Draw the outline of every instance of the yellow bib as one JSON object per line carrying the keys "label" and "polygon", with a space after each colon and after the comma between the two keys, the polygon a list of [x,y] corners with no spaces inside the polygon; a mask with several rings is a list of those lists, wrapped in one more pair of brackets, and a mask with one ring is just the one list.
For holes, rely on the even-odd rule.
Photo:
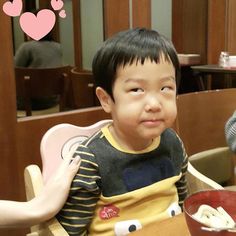
{"label": "yellow bib", "polygon": [[96,208],[93,220],[89,229],[89,235],[97,235],[108,236],[117,235],[115,236],[125,235],[131,232],[139,229],[148,224],[156,221],[165,219],[174,215],[179,214],[181,210],[178,204],[178,195],[175,183],[180,179],[181,175],[179,175],[161,181],[146,187],[123,194],[111,197],[105,197],[101,195]]}

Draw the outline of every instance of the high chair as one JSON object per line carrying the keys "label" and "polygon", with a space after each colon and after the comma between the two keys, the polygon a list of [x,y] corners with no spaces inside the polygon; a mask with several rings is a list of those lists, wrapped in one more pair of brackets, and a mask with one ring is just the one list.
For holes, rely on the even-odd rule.
{"label": "high chair", "polygon": [[[90,126],[86,127],[79,127],[74,125],[68,124],[60,124],[53,127],[46,132],[42,139],[41,143],[40,148],[42,159],[42,164],[43,168],[42,173],[37,165],[31,165],[25,168],[25,181],[27,200],[29,200],[38,195],[44,185],[55,171],[65,155],[69,152],[75,150],[79,143],[96,132],[101,129],[101,127],[113,121],[111,120],[102,120]],[[218,184],[200,173],[189,163],[187,175],[188,186],[189,194],[203,189],[222,189],[222,187]],[[56,236],[64,236],[68,235],[67,233],[57,220],[55,217],[50,220],[41,224],[31,227],[31,233],[26,236],[47,236],[51,235]]]}
{"label": "high chair", "polygon": [[[85,127],[81,127],[69,124],[62,124],[56,125],[47,131],[44,135],[41,141],[40,147],[40,151],[42,160],[42,165],[43,167],[42,174],[40,168],[36,165],[30,165],[25,168],[24,174],[26,193],[27,201],[33,198],[39,194],[44,184],[49,180],[50,176],[54,173],[61,162],[63,158],[68,153],[76,149],[79,143],[96,132],[102,127],[107,124],[111,122],[111,120],[102,120],[90,126]],[[32,227],[31,228],[31,233],[26,236],[48,236],[52,235],[59,236],[64,236],[68,235],[67,233],[57,220],[58,219],[54,218],[49,221]]]}

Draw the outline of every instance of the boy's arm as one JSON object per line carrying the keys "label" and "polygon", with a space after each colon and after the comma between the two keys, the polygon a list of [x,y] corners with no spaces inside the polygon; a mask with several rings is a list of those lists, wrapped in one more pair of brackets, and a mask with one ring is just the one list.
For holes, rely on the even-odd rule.
{"label": "boy's arm", "polygon": [[180,140],[182,146],[183,154],[184,159],[183,160],[181,171],[182,175],[180,179],[176,184],[177,190],[178,190],[179,200],[179,204],[182,209],[183,205],[183,202],[187,196],[187,181],[186,176],[188,164],[188,157],[187,155],[182,141]]}
{"label": "boy's arm", "polygon": [[97,202],[99,198],[101,190],[98,184],[101,178],[98,171],[98,167],[95,156],[84,146],[77,149],[76,154],[80,155],[81,159],[81,164],[80,169],[78,173],[75,177],[72,183],[69,196],[63,208],[57,216],[57,218],[69,235],[83,235],[87,233],[89,225],[92,221]]}
{"label": "boy's arm", "polygon": [[64,160],[55,174],[44,187],[40,195],[31,200],[27,202],[5,201],[4,200],[0,201],[0,228],[27,227],[34,225],[47,220],[51,218],[59,212],[67,198],[71,183],[75,175],[78,171],[80,164],[80,157],[75,157],[72,162],[70,158]]}

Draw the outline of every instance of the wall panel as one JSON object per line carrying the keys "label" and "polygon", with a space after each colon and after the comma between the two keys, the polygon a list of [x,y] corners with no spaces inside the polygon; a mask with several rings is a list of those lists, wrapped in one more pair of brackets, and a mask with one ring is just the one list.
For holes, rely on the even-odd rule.
{"label": "wall panel", "polygon": [[105,39],[106,39],[116,33],[124,30],[129,29],[129,0],[118,0],[120,1],[114,0],[105,0],[103,1],[104,5],[104,29]]}
{"label": "wall panel", "polygon": [[221,51],[223,51],[227,50],[227,45],[226,30],[227,32],[226,23],[227,19],[226,12],[227,14],[226,7],[226,1],[224,0],[208,0],[208,33],[207,38],[208,36],[207,47],[207,63],[210,64],[216,64],[218,63],[218,59]]}
{"label": "wall panel", "polygon": [[[2,169],[0,172],[0,198],[17,198],[17,191],[14,186],[10,183],[14,182],[17,175],[16,173],[16,166],[17,162],[16,159],[15,135],[16,129],[16,98],[14,77],[13,68],[13,57],[11,31],[11,23],[10,18],[4,14],[0,14],[0,36],[1,40],[0,47],[1,54],[0,55],[0,93],[1,97],[0,102],[0,143],[1,154],[0,156]],[[4,1],[0,1],[1,5]]]}
{"label": "wall panel", "polygon": [[132,20],[132,24],[133,28],[138,27],[143,27],[150,28],[151,26],[151,1],[149,0],[133,0],[132,3],[132,14],[133,12]]}
{"label": "wall panel", "polygon": [[[1,41],[0,46],[0,97],[1,95],[0,104],[0,159],[1,163],[0,168],[0,199],[20,200],[19,178],[18,164],[20,161],[18,158],[16,150],[16,98],[14,77],[13,68],[13,48],[12,44],[11,23],[11,18],[2,12],[1,11],[0,18],[0,37]],[[21,236],[25,235],[25,230],[0,230],[0,235],[15,236]],[[0,6],[4,5],[5,0],[0,0]]]}
{"label": "wall panel", "polygon": [[235,15],[236,9],[236,1],[234,0],[228,0],[227,11],[228,16],[227,25],[227,36],[226,34],[227,40],[227,49],[230,53],[231,54],[236,55],[236,45],[235,41],[236,37],[236,13]]}
{"label": "wall panel", "polygon": [[172,40],[175,46],[178,53],[196,53],[201,55],[201,62],[206,63],[207,39],[207,0],[172,0]]}

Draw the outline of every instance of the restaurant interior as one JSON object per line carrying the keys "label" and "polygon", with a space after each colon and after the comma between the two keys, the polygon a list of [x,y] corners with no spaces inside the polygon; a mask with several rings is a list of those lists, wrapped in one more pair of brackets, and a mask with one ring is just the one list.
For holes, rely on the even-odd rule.
{"label": "restaurant interior", "polygon": [[[14,66],[14,55],[17,49],[26,39],[24,34],[19,25],[19,17],[11,17],[0,11],[0,112],[0,134],[1,161],[0,174],[0,199],[8,199],[20,201],[26,201],[26,192],[24,184],[24,168],[34,163],[42,169],[42,162],[40,154],[40,143],[43,136],[48,129],[60,123],[68,123],[79,126],[87,126],[104,119],[110,119],[109,115],[102,110],[95,95],[95,87],[91,70],[92,57],[104,40],[118,32],[129,28],[142,27],[153,28],[171,39],[179,56],[181,68],[181,78],[177,94],[178,114],[174,128],[185,143],[187,154],[195,160],[197,153],[218,148],[227,147],[224,131],[224,125],[235,109],[235,102],[232,98],[236,95],[234,69],[222,68],[218,65],[221,52],[226,51],[231,55],[236,55],[236,46],[235,42],[236,34],[236,0],[136,0],[64,0],[65,18],[57,17],[53,32],[58,42],[62,45],[64,62],[67,67],[63,72],[66,76],[66,85],[62,92],[63,102],[52,109],[39,111],[23,110],[17,110],[16,98],[21,85],[15,80],[19,77],[24,80],[24,74],[18,73]],[[236,158],[228,149],[217,150],[217,155],[228,155],[226,166],[223,174],[228,175],[219,183],[227,186],[236,185],[235,170]],[[50,8],[50,1],[41,0],[29,1],[25,0],[23,6],[24,11],[29,11],[35,8]],[[30,229],[9,229],[0,231],[0,235],[23,236],[30,232]],[[204,169],[202,173],[218,180],[217,168]],[[7,0],[0,0],[1,8]],[[219,165],[226,160],[218,158]],[[210,165],[214,160],[203,163]]]}

